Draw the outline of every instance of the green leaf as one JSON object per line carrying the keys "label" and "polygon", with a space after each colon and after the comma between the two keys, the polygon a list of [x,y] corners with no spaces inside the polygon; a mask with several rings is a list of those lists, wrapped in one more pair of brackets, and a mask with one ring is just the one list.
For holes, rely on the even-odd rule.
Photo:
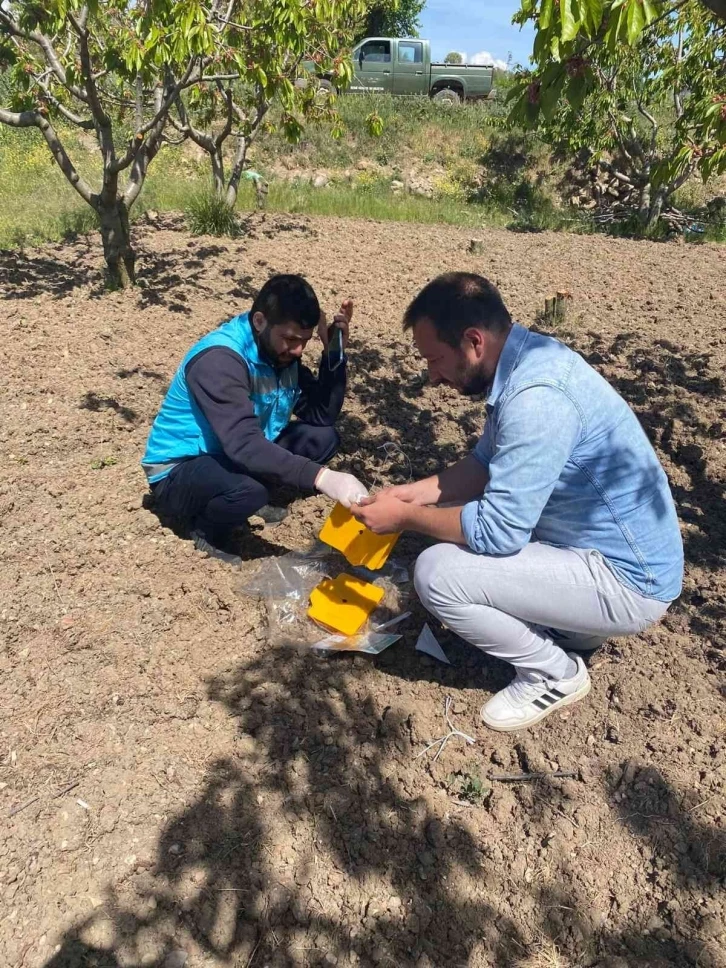
{"label": "green leaf", "polygon": [[524,115],[526,122],[531,126],[535,126],[540,118],[540,103],[533,103],[526,97],[524,108]]}
{"label": "green leaf", "polygon": [[618,5],[617,12],[611,19],[605,35],[606,44],[611,53],[616,54],[618,47],[621,40],[622,27],[625,22],[626,12],[626,7],[623,5]]}
{"label": "green leaf", "polygon": [[548,29],[547,31],[538,31],[535,36],[533,51],[533,59],[538,63],[548,58],[550,51],[550,41],[551,33]]}
{"label": "green leaf", "polygon": [[561,41],[568,42],[574,39],[577,35],[580,25],[576,19],[573,10],[573,0],[560,0],[561,26]]}
{"label": "green leaf", "polygon": [[656,19],[660,12],[658,6],[651,0],[643,0],[643,10],[645,21],[645,25],[648,25]]}
{"label": "green leaf", "polygon": [[553,0],[543,0],[539,18],[539,26],[541,30],[545,30],[549,28],[552,22],[553,8],[554,5]]}
{"label": "green leaf", "polygon": [[584,76],[575,76],[570,79],[567,88],[567,92],[566,96],[569,103],[576,112],[579,112],[583,105],[588,93],[588,86]]}
{"label": "green leaf", "polygon": [[591,37],[595,35],[601,26],[603,18],[604,6],[603,0],[581,0],[581,9],[583,13],[583,24]]}
{"label": "green leaf", "polygon": [[369,134],[373,137],[379,137],[382,135],[384,126],[382,118],[376,113],[371,113],[366,118],[366,126]]}
{"label": "green leaf", "polygon": [[627,12],[627,36],[628,42],[632,47],[641,36],[645,23],[645,15],[642,0],[631,0]]}
{"label": "green leaf", "polygon": [[543,79],[543,84],[540,93],[540,104],[542,113],[547,120],[551,120],[556,112],[567,77],[564,67],[561,67],[547,84]]}

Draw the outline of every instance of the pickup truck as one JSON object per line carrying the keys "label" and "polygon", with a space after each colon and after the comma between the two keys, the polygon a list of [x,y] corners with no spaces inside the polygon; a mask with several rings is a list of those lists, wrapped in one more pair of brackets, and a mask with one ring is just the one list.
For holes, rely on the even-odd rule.
{"label": "pickup truck", "polygon": [[[354,77],[347,93],[384,92],[402,96],[427,95],[436,101],[456,104],[463,100],[485,98],[492,93],[494,68],[490,66],[458,65],[431,62],[430,41],[414,38],[365,38],[352,51]],[[320,77],[320,89],[334,90],[330,78]]]}

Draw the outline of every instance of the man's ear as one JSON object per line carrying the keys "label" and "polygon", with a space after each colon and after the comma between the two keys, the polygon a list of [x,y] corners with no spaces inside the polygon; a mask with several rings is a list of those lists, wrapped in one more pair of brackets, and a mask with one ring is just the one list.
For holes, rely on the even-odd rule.
{"label": "man's ear", "polygon": [[468,341],[478,357],[480,357],[484,354],[487,344],[486,334],[481,330],[475,327],[470,327],[463,333],[462,341]]}
{"label": "man's ear", "polygon": [[256,312],[252,317],[252,324],[254,329],[256,333],[260,334],[266,329],[267,325],[267,321],[264,315],[260,312]]}

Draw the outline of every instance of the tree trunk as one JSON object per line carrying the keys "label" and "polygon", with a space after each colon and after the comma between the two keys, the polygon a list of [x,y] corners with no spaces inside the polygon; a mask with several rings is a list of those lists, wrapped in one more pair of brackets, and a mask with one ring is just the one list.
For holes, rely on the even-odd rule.
{"label": "tree trunk", "polygon": [[104,206],[99,202],[97,209],[99,215],[109,284],[115,288],[125,288],[135,284],[135,267],[136,255],[131,243],[128,211],[123,200],[118,197],[112,205]]}
{"label": "tree trunk", "polygon": [[227,205],[231,208],[235,207],[238,195],[240,183],[246,159],[249,143],[248,139],[240,134],[236,155],[229,182],[227,186],[226,199]]}
{"label": "tree trunk", "polygon": [[223,158],[222,147],[218,146],[214,152],[210,154],[212,170],[213,186],[214,194],[219,198],[223,198],[225,193],[224,159]]}
{"label": "tree trunk", "polygon": [[646,234],[650,234],[656,227],[661,216],[665,201],[665,194],[661,191],[657,191],[651,198],[650,206],[647,215],[647,219],[644,226]]}
{"label": "tree trunk", "polygon": [[649,222],[651,203],[651,188],[650,181],[642,181],[639,189],[638,206],[638,219],[644,231]]}

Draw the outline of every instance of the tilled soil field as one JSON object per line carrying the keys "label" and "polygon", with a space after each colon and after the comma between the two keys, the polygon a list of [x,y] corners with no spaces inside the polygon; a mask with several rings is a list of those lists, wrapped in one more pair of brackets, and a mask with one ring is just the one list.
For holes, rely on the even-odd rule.
{"label": "tilled soil field", "polygon": [[[240,240],[192,239],[174,219],[139,226],[141,286],[129,294],[102,292],[96,238],[27,253],[0,253],[2,404],[0,483],[2,550],[0,598],[0,965],[16,968],[389,965],[446,968],[496,966],[726,966],[724,710],[726,657],[725,480],[726,249],[485,231],[485,256],[468,254],[468,234],[446,228],[256,215]],[[425,615],[415,601],[401,641],[375,659],[345,655],[327,659],[269,644],[263,605],[240,595],[241,572],[203,557],[152,512],[138,463],[151,421],[180,357],[198,336],[249,305],[251,293],[274,271],[304,271],[330,311],[349,294],[357,303],[340,466],[373,483],[424,475],[463,454],[481,428],[483,405],[425,385],[424,371],[399,323],[406,302],[433,274],[456,267],[480,271],[497,281],[517,318],[529,325],[556,289],[572,292],[572,310],[558,332],[608,377],[636,409],[666,466],[681,514],[687,559],[686,590],[660,626],[640,636],[611,642],[593,660],[591,698],[517,736],[490,734],[477,720],[481,703],[507,680],[507,672],[433,626],[453,662],[448,668],[413,651]],[[309,546],[330,507],[319,497],[295,503],[287,522],[249,537],[244,572],[259,558]],[[453,725],[476,738],[474,747],[452,739],[436,762],[423,747],[445,734],[444,703],[451,696]],[[561,769],[575,777],[524,783],[489,782],[488,775]],[[410,567],[423,544],[407,536],[395,552]]]}

